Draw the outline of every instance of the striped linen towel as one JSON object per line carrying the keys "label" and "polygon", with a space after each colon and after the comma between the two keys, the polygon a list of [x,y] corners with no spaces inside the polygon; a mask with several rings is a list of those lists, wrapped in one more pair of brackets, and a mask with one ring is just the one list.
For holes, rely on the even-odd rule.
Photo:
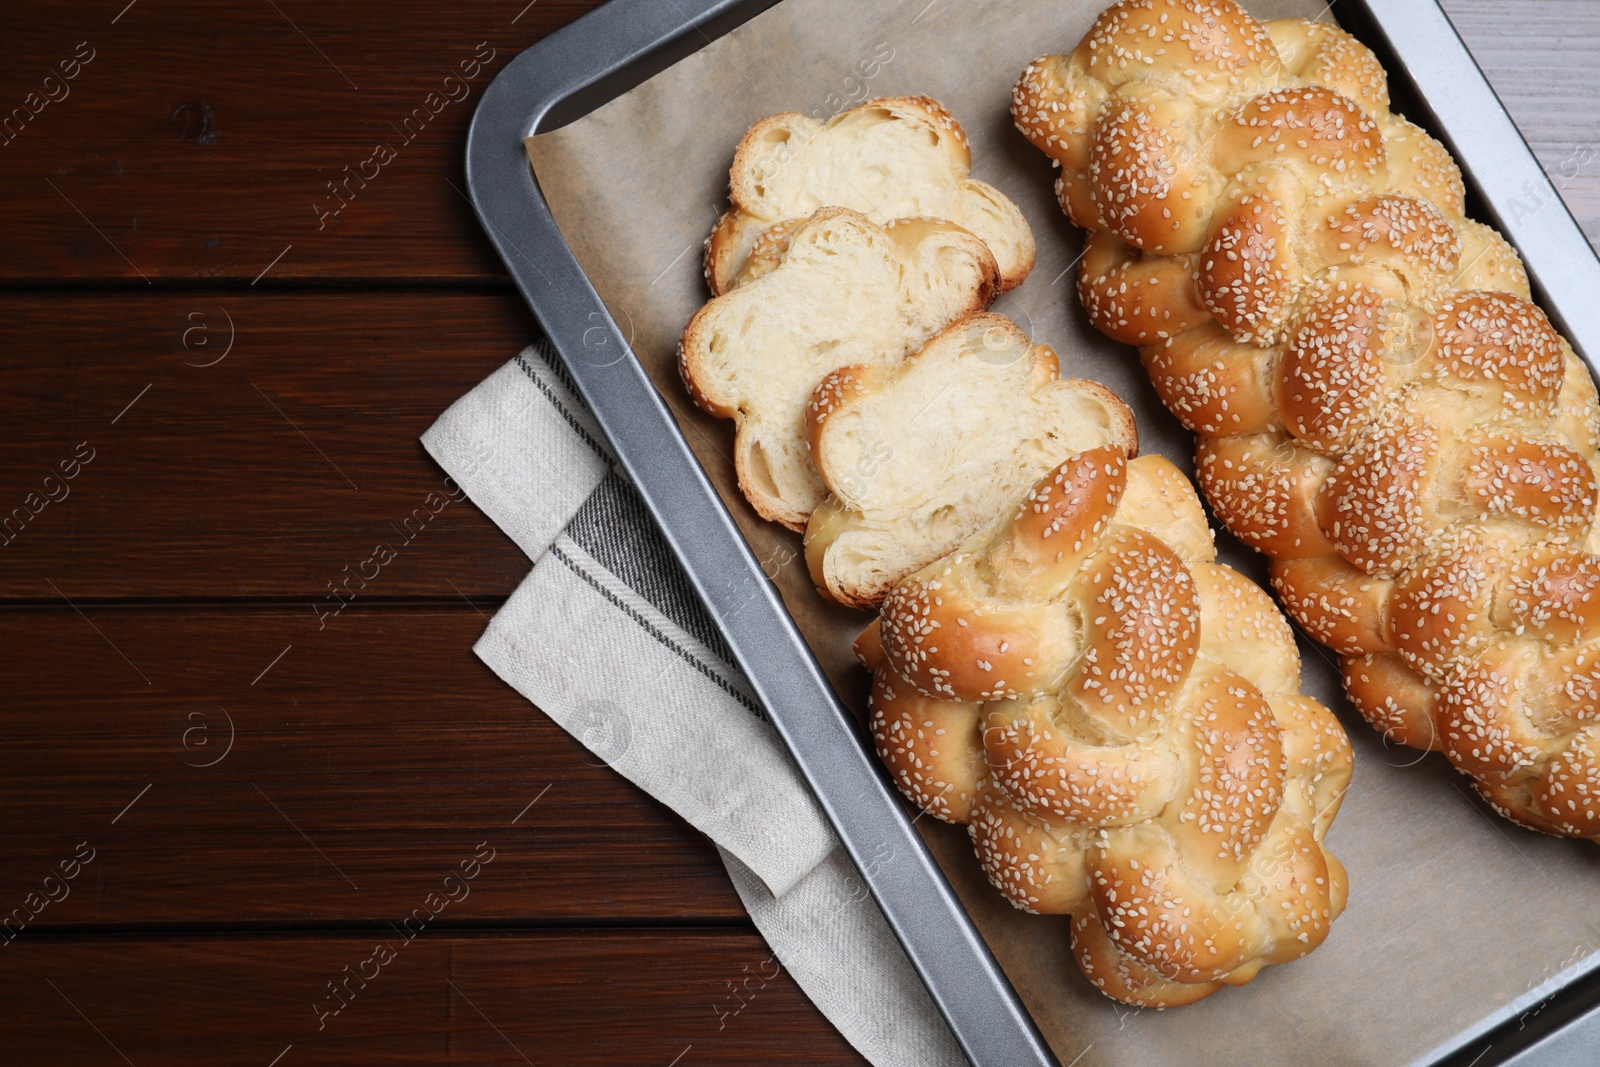
{"label": "striped linen towel", "polygon": [[533,561],[532,570],[490,623],[474,651],[492,670],[615,770],[674,810],[715,843],[744,905],[780,963],[847,1040],[877,1067],[956,1067],[967,1062],[769,724],[721,636],[546,342],[541,339],[452,405],[421,438],[425,448],[466,493]]}

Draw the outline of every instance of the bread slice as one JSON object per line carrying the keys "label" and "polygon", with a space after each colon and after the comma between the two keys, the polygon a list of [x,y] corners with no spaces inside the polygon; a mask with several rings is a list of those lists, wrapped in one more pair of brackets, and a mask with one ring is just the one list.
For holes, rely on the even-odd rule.
{"label": "bread slice", "polygon": [[1008,318],[981,312],[951,325],[913,357],[893,366],[846,366],[824,378],[807,412],[813,462],[832,495],[812,513],[805,540],[807,562],[818,589],[831,600],[857,608],[875,607],[900,580],[957,548],[966,538],[1012,512],[1041,476],[1076,454],[1110,444],[1134,455],[1138,438],[1131,410],[1104,386],[1080,379],[1060,380],[1057,356],[1049,347],[1033,345],[1025,332]]}
{"label": "bread slice", "polygon": [[1002,291],[1018,286],[1032,269],[1036,251],[1029,226],[1016,205],[993,187],[970,178],[971,158],[965,132],[940,104],[925,96],[875,99],[822,122],[798,113],[779,114],[757,122],[739,143],[730,174],[731,209],[721,218],[706,244],[706,275],[712,294],[722,294],[740,283],[749,254],[766,231],[790,219],[804,219],[823,206],[849,207],[883,224],[891,219],[925,216],[953,221],[985,241],[997,260]]}
{"label": "bread slice", "polygon": [[904,359],[950,323],[988,305],[997,293],[997,267],[986,245],[961,227],[935,219],[905,219],[884,227],[849,209],[825,208],[794,229],[780,258],[765,275],[710,301],[690,320],[679,347],[679,368],[693,398],[705,411],[737,422],[734,461],[741,489],[761,516],[802,531],[812,510],[827,495],[807,453],[806,408],[818,383],[833,370],[850,365],[887,367]]}

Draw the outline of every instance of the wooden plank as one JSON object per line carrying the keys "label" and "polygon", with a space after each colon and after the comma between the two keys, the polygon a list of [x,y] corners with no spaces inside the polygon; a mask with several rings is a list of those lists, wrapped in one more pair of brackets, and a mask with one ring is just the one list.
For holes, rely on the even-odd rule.
{"label": "wooden plank", "polygon": [[6,1059],[18,1063],[191,1064],[302,1067],[355,1063],[505,1065],[642,1065],[692,1067],[708,1064],[864,1065],[781,969],[759,937],[750,932],[648,931],[418,937],[410,943],[381,928],[364,937],[134,938],[36,943],[0,951],[0,994],[7,1006]]}
{"label": "wooden plank", "polygon": [[7,188],[8,224],[0,233],[0,279],[224,278],[247,283],[270,268],[269,280],[333,277],[483,278],[503,273],[463,197],[462,148],[470,115],[494,74],[523,48],[596,4],[599,0],[469,0],[445,5],[418,0],[330,5],[304,0],[239,5],[183,0],[127,4],[127,0],[41,0],[0,9],[8,56],[0,87],[0,182]]}
{"label": "wooden plank", "polygon": [[[400,544],[399,525],[443,485],[443,476],[417,439],[446,407],[520,350],[536,333],[531,318],[514,294],[427,293],[242,293],[0,294],[1,406],[8,428],[0,445],[0,515],[14,519],[0,536],[0,598],[283,596],[312,602],[372,554],[376,543]],[[366,593],[373,597],[506,595],[525,575],[529,561],[471,504],[449,503],[399,553]]]}
{"label": "wooden plank", "polygon": [[[0,913],[29,924],[20,940],[49,927],[118,924],[222,924],[399,921],[483,845],[495,854],[467,898],[449,910],[449,922],[649,918],[742,921],[743,911],[711,846],[675,815],[644,795],[491,674],[469,651],[486,621],[468,606],[456,611],[351,609],[321,631],[311,611],[215,609],[108,610],[91,606],[81,614],[69,609],[0,612],[0,688],[6,706],[0,724]],[[62,889],[59,876],[70,869],[78,875]],[[61,896],[43,904],[32,892]]]}

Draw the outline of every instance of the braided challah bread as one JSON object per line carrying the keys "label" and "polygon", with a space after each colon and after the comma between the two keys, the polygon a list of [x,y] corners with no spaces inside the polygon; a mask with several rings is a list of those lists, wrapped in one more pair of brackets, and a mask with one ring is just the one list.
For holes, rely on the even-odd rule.
{"label": "braided challah bread", "polygon": [[891,367],[846,366],[823,378],[807,411],[810,455],[830,495],[810,516],[804,546],[813,580],[824,596],[851,607],[872,608],[906,575],[939,558],[1011,510],[1042,475],[1068,457],[1104,444],[1115,444],[1131,454],[1137,451],[1137,434],[1130,409],[1101,385],[1080,379],[1060,379],[1057,357],[1049,347],[1034,345],[1020,326],[1000,316],[982,312],[954,323],[913,356]]}
{"label": "braided challah bread", "polygon": [[808,457],[805,410],[821,378],[846,365],[892,365],[915,351],[954,320],[987,307],[997,293],[997,267],[985,243],[956,225],[935,219],[901,219],[882,227],[848,209],[829,207],[818,211],[788,233],[760,274],[705,304],[688,323],[679,346],[679,369],[692,397],[708,413],[737,422],[734,460],[741,489],[761,516],[800,531],[827,493]]}
{"label": "braided challah bread", "polygon": [[1349,741],[1327,708],[1298,694],[1299,658],[1288,626],[1266,593],[1215,560],[1210,532],[1194,490],[1171,462],[1106,445],[1068,459],[1038,483],[1015,513],[894,588],[856,650],[873,673],[872,728],[879,753],[906,796],[941,819],[966,824],[990,881],[1020,909],[1072,915],[1073,948],[1084,974],[1107,995],[1128,1003],[1162,1007],[1194,1002],[1227,984],[1247,983],[1264,965],[1297,959],[1322,943],[1346,899],[1346,872],[1321,844],[1352,774]]}
{"label": "braided challah bread", "polygon": [[1335,27],[1290,19],[1259,24],[1230,0],[1124,0],[1107,9],[1072,55],[1041,58],[1022,74],[1012,102],[1018,129],[1060,165],[1059,200],[1074,221],[1092,231],[1078,283],[1089,318],[1110,337],[1142,346],[1143,363],[1169,409],[1198,435],[1197,476],[1217,515],[1236,537],[1270,555],[1273,582],[1291,616],[1340,655],[1347,693],[1370,722],[1398,742],[1442,751],[1498,810],[1539,831],[1600,839],[1600,570],[1595,528],[1600,412],[1589,373],[1531,300],[1517,255],[1494,231],[1465,219],[1461,173],[1441,145],[1390,111],[1385,72],[1367,49]]}
{"label": "braided challah bread", "polygon": [[705,245],[705,275],[712,294],[723,294],[741,281],[750,257],[763,243],[779,237],[822,206],[846,207],[885,223],[894,218],[933,217],[953,221],[986,242],[996,258],[1002,290],[1019,286],[1034,265],[1035,247],[1031,231],[1018,208],[997,189],[970,178],[971,151],[963,129],[942,105],[926,96],[873,99],[822,122],[798,113],[775,114],[754,124],[739,143],[730,172],[730,208],[719,221]]}

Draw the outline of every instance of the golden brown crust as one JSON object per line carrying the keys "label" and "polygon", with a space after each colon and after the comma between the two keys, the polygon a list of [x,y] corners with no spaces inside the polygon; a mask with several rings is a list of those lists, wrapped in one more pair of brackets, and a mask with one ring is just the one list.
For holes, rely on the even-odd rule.
{"label": "golden brown crust", "polygon": [[1600,630],[1600,557],[1544,545],[1516,560],[1500,587],[1495,622],[1501,629],[1536,635],[1555,646],[1564,646]]}
{"label": "golden brown crust", "polygon": [[1017,909],[1040,914],[1071,914],[1081,908],[1088,895],[1086,855],[1093,829],[1059,820],[1049,821],[1029,813],[1014,803],[1002,789],[991,781],[973,812],[967,827],[979,862],[990,881]]}
{"label": "golden brown crust", "polygon": [[1230,901],[1221,900],[1185,873],[1172,844],[1126,838],[1133,835],[1120,835],[1097,852],[1090,877],[1094,906],[1113,946],[1170,981],[1192,984],[1222,981],[1245,960],[1261,954],[1253,926],[1230,914]]}
{"label": "golden brown crust", "polygon": [[880,656],[874,668],[871,727],[879,756],[909,798],[922,809],[945,821],[963,823],[969,820],[975,803],[989,775],[982,756],[984,734],[979,705],[927,698],[896,679],[894,673],[883,666]]}
{"label": "golden brown crust", "polygon": [[1088,169],[1090,194],[1105,225],[1131,245],[1156,255],[1193,252],[1206,237],[1207,213],[1196,208],[1216,196],[1215,179],[1199,162],[1199,146],[1193,139],[1192,105],[1156,88],[1138,96],[1120,95],[1100,112]]}
{"label": "golden brown crust", "polygon": [[1465,450],[1465,469],[1460,472],[1457,492],[1462,500],[1472,505],[1485,517],[1520,519],[1568,537],[1580,536],[1588,530],[1595,510],[1597,486],[1594,470],[1586,458],[1562,445],[1487,434]]}
{"label": "golden brown crust", "polygon": [[1365,285],[1332,292],[1301,318],[1286,347],[1279,365],[1276,398],[1285,428],[1308,447],[1323,453],[1338,454],[1346,450],[1355,436],[1377,413],[1385,394],[1386,376],[1381,351],[1385,300],[1382,293]]}
{"label": "golden brown crust", "polygon": [[1535,653],[1525,647],[1499,642],[1481,654],[1464,670],[1443,685],[1435,712],[1443,751],[1458,768],[1475,774],[1521,779],[1539,763],[1551,741],[1530,722],[1523,696],[1536,667]]}
{"label": "golden brown crust", "polygon": [[1293,256],[1290,207],[1273,194],[1249,192],[1239,196],[1220,214],[1200,255],[1199,282],[1203,304],[1235,339],[1255,344],[1268,344],[1278,336],[1292,302],[1294,277],[1301,272]]}
{"label": "golden brown crust", "polygon": [[1314,177],[1323,192],[1353,186],[1385,170],[1386,156],[1380,128],[1355,102],[1322,85],[1312,84],[1299,87],[1275,89],[1250,97],[1222,116],[1219,135],[1213,143],[1215,157],[1240,171],[1261,163],[1294,168]]}
{"label": "golden brown crust", "polygon": [[769,273],[781,263],[788,249],[792,236],[807,220],[802,218],[784,220],[762,230],[753,242],[741,268],[728,287],[752,281]]}
{"label": "golden brown crust", "polygon": [[1554,832],[1576,836],[1593,837],[1600,832],[1600,731],[1586,729],[1572,737],[1563,750],[1551,760],[1549,772],[1529,782],[1532,805],[1517,805],[1523,809],[1530,806],[1554,826]]}
{"label": "golden brown crust", "polygon": [[1495,574],[1503,564],[1498,545],[1468,536],[1449,549],[1401,575],[1394,584],[1389,609],[1389,631],[1392,645],[1415,670],[1427,677],[1442,679],[1448,676],[1451,663],[1456,657],[1473,654],[1485,638],[1476,620],[1488,617],[1492,609]]}
{"label": "golden brown crust", "polygon": [[1327,554],[1335,549],[1318,522],[1316,507],[1318,489],[1327,477],[1331,465],[1326,458],[1292,444],[1280,434],[1265,433],[1239,437],[1201,438],[1196,455],[1196,480],[1228,530],[1245,543],[1279,559],[1294,559]]}
{"label": "golden brown crust", "polygon": [[1273,56],[1273,43],[1258,22],[1230,4],[1168,0],[1141,0],[1109,6],[1097,19],[1079,47],[1079,53],[1086,54],[1088,74],[1109,86],[1119,86],[1130,80],[1150,75],[1158,82],[1186,84],[1194,80],[1212,92],[1224,92]]}
{"label": "golden brown crust", "polygon": [[1147,734],[1184,684],[1200,643],[1200,605],[1192,576],[1180,558],[1160,540],[1140,530],[1113,530],[1096,553],[1084,562],[1081,595],[1084,640],[1081,661],[1066,690],[1093,728],[1109,737],[1137,739]]}
{"label": "golden brown crust", "polygon": [[890,667],[924,694],[945,699],[980,701],[1008,698],[1051,686],[1078,655],[1081,647],[1052,619],[1060,613],[1046,603],[994,604],[987,588],[989,575],[1008,575],[1014,582],[1038,580],[1052,588],[1074,573],[1084,553],[1099,544],[1126,486],[1126,461],[1119,449],[1109,447],[1086,452],[1064,463],[1036,486],[1011,522],[976,557],[963,549],[911,576],[892,591],[882,604],[882,646]]}
{"label": "golden brown crust", "polygon": [[1192,772],[1200,786],[1179,801],[1174,845],[1215,890],[1236,885],[1241,869],[1267,833],[1282,802],[1285,783],[1281,731],[1271,705],[1257,687],[1230,669],[1208,666],[1196,667],[1196,678],[1185,690],[1186,712],[1178,722],[1179,750],[1193,752]]}
{"label": "golden brown crust", "polygon": [[1075,956],[1083,973],[1103,994],[1124,1003],[1157,1008],[1176,1007],[1194,1003],[1219,990],[1223,982],[1186,983],[1167,978],[1140,959],[1119,949],[1112,941],[1106,928],[1094,910],[1084,909],[1074,915],[1071,928]]}
{"label": "golden brown crust", "polygon": [[1425,356],[1435,373],[1466,386],[1501,392],[1514,411],[1534,413],[1549,413],[1559,395],[1566,372],[1564,343],[1540,309],[1525,300],[1502,293],[1476,291],[1463,293],[1438,305],[1430,319],[1433,342]]}
{"label": "golden brown crust", "polygon": [[1380,114],[1388,110],[1389,98],[1386,73],[1374,55],[1332,24],[1297,19],[1278,19],[1263,25],[1276,47],[1281,75],[1304,84],[1325,86],[1360,105],[1369,114]]}
{"label": "golden brown crust", "polygon": [[1376,428],[1323,479],[1316,498],[1317,524],[1343,558],[1370,573],[1394,575],[1415,563],[1433,529],[1434,513],[1427,490],[1439,470],[1440,427],[1418,416]]}
{"label": "golden brown crust", "polygon": [[814,456],[819,448],[819,432],[830,416],[849,405],[852,400],[869,393],[880,377],[877,369],[868,365],[850,365],[830,372],[818,384],[806,408],[806,435],[808,447]]}
{"label": "golden brown crust", "polygon": [[1174,259],[1150,258],[1108,230],[1090,235],[1081,261],[1077,292],[1092,323],[1108,335],[1128,343],[1147,344],[1181,334],[1211,318],[1201,299],[1193,257]]}
{"label": "golden brown crust", "polygon": [[722,295],[724,284],[736,278],[735,262],[740,246],[753,238],[746,239],[741,232],[747,224],[738,212],[730,210],[722,213],[705,242],[702,252],[703,275],[708,289],[713,297]]}
{"label": "golden brown crust", "polygon": [[1085,552],[1107,531],[1128,483],[1128,452],[1121,446],[1109,445],[1083,452],[1064,463],[1031,490],[1008,530],[991,548],[988,564],[998,577],[1025,577],[1054,584],[1075,574]]}
{"label": "golden brown crust", "polygon": [[1193,432],[1211,435],[1244,435],[1274,429],[1281,419],[1273,393],[1274,360],[1262,358],[1264,350],[1238,343],[1213,320],[1179,335],[1169,343],[1141,348],[1141,358],[1162,400],[1178,419]]}
{"label": "golden brown crust", "polygon": [[982,734],[982,751],[997,781],[1022,807],[1046,819],[1055,818],[1082,825],[1116,826],[1146,821],[1159,815],[1169,799],[1176,763],[1163,746],[1137,743],[1086,747],[1054,726],[1052,702],[1043,699],[1027,704],[1017,701],[1001,702],[988,712]]}
{"label": "golden brown crust", "polygon": [[1422,292],[1443,284],[1456,274],[1462,245],[1454,226],[1435,206],[1423,199],[1388,194],[1362,196],[1328,212],[1312,234],[1317,263],[1324,267],[1366,268],[1363,273],[1371,274],[1374,268],[1383,268]]}
{"label": "golden brown crust", "polygon": [[1346,657],[1341,662],[1341,672],[1346,694],[1363,717],[1388,740],[1396,744],[1428,750],[1441,749],[1439,730],[1433,718],[1439,697],[1436,687],[1412,669],[1396,653],[1375,653]]}
{"label": "golden brown crust", "polygon": [[1394,581],[1370,575],[1333,553],[1309,557],[1271,560],[1270,569],[1272,584],[1290,615],[1301,622],[1309,636],[1336,651],[1350,656],[1391,651],[1389,607]]}
{"label": "golden brown crust", "polygon": [[[1529,296],[1526,273],[1502,237],[1467,218],[1461,172],[1442,145],[1391,111],[1385,75],[1371,53],[1339,28],[1296,20],[1256,24],[1234,0],[1119,0],[1071,55],[1037,60],[1018,81],[1012,108],[1020,130],[1063,167],[1057,194],[1102,253],[1079,276],[1089,318],[1108,335],[1136,344],[1163,401],[1199,435],[1198,480],[1224,525],[1272,558],[1273,585],[1305,631],[1341,653],[1347,693],[1372,724],[1400,743],[1443,750],[1495,806],[1529,827],[1600,840],[1600,773],[1592,730],[1600,713],[1600,405],[1592,379]],[[1164,27],[1176,21],[1228,53],[1177,47]],[[1148,324],[1193,321],[1194,289],[1212,320],[1158,338]],[[1092,168],[1095,158],[1115,158],[1117,173]],[[1246,411],[1231,421],[1222,417],[1236,397]],[[1164,121],[1154,134],[1129,118]],[[1158,170],[1180,184],[1169,187],[1147,177]],[[1205,233],[1196,263],[1190,235]],[[1133,299],[1117,288],[1137,278]]]}

